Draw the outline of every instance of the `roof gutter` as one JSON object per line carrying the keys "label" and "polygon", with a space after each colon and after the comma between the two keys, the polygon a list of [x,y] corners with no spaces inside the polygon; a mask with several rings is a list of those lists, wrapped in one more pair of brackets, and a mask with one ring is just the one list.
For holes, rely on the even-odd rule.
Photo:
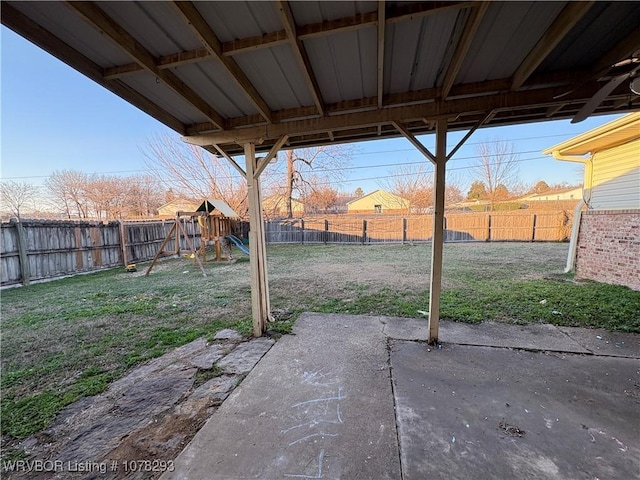
{"label": "roof gutter", "polygon": [[591,198],[593,166],[593,154],[586,157],[564,156],[557,150],[553,150],[552,153],[553,158],[559,160],[583,163],[585,167],[583,189],[583,197],[574,210],[573,222],[568,255],[564,273],[568,273],[574,270],[577,250],[577,244],[581,220],[582,209],[585,205],[589,209],[589,203]]}

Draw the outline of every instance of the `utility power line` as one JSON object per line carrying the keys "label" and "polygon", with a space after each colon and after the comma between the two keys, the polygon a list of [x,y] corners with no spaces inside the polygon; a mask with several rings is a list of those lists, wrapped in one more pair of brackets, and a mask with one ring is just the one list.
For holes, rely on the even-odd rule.
{"label": "utility power line", "polygon": [[[354,157],[360,156],[397,153],[404,152],[416,152],[415,148],[410,147],[400,149],[359,152],[357,151],[350,154]],[[136,169],[134,170],[122,170],[102,172],[88,172],[87,175],[111,175],[144,173],[148,173],[158,169]],[[505,139],[505,141],[512,143],[523,141],[546,139],[557,137],[565,137],[571,134],[556,134],[542,136],[517,138],[513,139]],[[349,170],[365,168],[378,168],[386,166],[405,165],[416,163],[423,163],[423,161],[397,163],[371,166],[355,166],[344,169]],[[48,178],[52,175],[28,175],[26,176],[4,177],[3,180],[20,180],[29,179]],[[490,142],[470,142],[465,144],[465,147],[489,143]],[[470,157],[453,157],[451,161],[477,158],[474,156]],[[532,151],[514,152],[515,155],[520,154],[537,153],[538,149]],[[332,171],[328,169],[325,171]]]}

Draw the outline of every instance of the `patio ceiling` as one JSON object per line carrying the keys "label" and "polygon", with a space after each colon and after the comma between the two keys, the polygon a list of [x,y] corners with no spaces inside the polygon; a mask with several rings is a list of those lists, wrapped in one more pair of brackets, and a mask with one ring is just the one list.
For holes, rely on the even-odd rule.
{"label": "patio ceiling", "polygon": [[[3,24],[179,133],[211,150],[234,155],[243,153],[243,143],[256,141],[256,151],[269,150],[287,134],[286,148],[400,136],[402,128],[415,135],[433,132],[438,119],[447,119],[449,131],[573,117],[608,80],[637,66],[629,60],[640,48],[640,2],[420,2],[370,1],[295,2],[277,1],[247,2],[2,2],[1,18]],[[615,113],[640,108],[640,100],[624,81],[596,107],[594,114]]]}

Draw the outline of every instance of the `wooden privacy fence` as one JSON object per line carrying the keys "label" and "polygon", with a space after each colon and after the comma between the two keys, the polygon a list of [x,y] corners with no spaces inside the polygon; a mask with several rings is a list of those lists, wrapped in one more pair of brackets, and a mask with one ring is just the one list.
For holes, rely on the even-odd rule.
{"label": "wooden privacy fence", "polygon": [[[267,243],[351,244],[400,243],[430,241],[433,232],[431,215],[421,215],[402,217],[396,217],[380,215],[366,218],[344,215],[321,219],[315,218],[266,221],[266,231]],[[468,213],[453,213],[445,215],[445,242],[480,241],[563,241],[568,240],[571,228],[571,214],[564,211],[546,212],[516,212]]]}
{"label": "wooden privacy fence", "polygon": [[[150,260],[155,256],[173,225],[174,220],[127,222],[86,222],[27,220],[3,223],[0,233],[1,285],[7,286],[54,278]],[[353,215],[341,215],[328,218],[312,218],[266,222],[265,234],[268,243],[361,244],[417,242],[430,241],[432,234],[432,215],[421,215],[402,217],[380,215],[367,218]],[[445,241],[563,241],[568,239],[571,227],[571,215],[563,211],[541,212],[450,213],[445,216]],[[192,219],[183,219],[183,227],[195,250],[201,246],[201,234],[199,224]],[[176,237],[171,237],[163,250],[169,252],[176,251]],[[184,236],[179,236],[179,251],[189,251],[189,245]],[[238,228],[244,233],[244,222]]]}
{"label": "wooden privacy fence", "polygon": [[[150,260],[154,257],[173,225],[173,220],[167,221],[127,222],[78,222],[28,220],[3,223],[0,233],[1,286],[21,284],[112,267]],[[200,247],[200,228],[196,221],[186,220],[183,225],[195,248]],[[166,246],[164,251],[176,251],[175,238],[171,238]],[[184,237],[180,237],[180,251],[188,251],[188,245]]]}

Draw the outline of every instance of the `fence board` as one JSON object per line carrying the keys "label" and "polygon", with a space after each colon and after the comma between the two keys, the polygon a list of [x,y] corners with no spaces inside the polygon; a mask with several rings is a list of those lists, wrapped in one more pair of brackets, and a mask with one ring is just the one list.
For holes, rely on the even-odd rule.
{"label": "fence board", "polygon": [[[405,217],[378,215],[368,217],[352,215],[338,215],[325,218],[311,218],[267,221],[265,228],[267,243],[348,243],[359,244],[421,242],[432,240],[432,215],[417,215]],[[534,211],[526,211],[455,213],[445,215],[445,242],[491,241],[564,241],[568,239],[571,227],[571,215],[565,211],[545,212]]]}
{"label": "fence board", "polygon": [[[24,248],[20,249],[20,241],[16,222],[3,223],[0,229],[1,286],[5,286],[46,279],[123,265],[123,253],[129,263],[145,262],[153,258],[172,227],[174,220],[101,223],[27,220],[21,223],[24,234]],[[379,215],[372,216],[337,215],[324,218],[315,217],[302,219],[266,221],[265,228],[267,243],[347,244],[374,244],[431,241],[432,229],[432,215],[393,216]],[[445,215],[445,242],[476,241],[567,241],[571,232],[572,214],[565,211],[526,211],[455,213]],[[184,228],[196,250],[201,244],[200,226],[192,219],[182,219]],[[166,253],[176,251],[175,238],[171,238],[165,248]],[[188,242],[180,236],[180,251],[188,252]],[[245,232],[245,224],[240,224],[239,231]],[[28,278],[23,280],[23,271],[28,272]]]}

